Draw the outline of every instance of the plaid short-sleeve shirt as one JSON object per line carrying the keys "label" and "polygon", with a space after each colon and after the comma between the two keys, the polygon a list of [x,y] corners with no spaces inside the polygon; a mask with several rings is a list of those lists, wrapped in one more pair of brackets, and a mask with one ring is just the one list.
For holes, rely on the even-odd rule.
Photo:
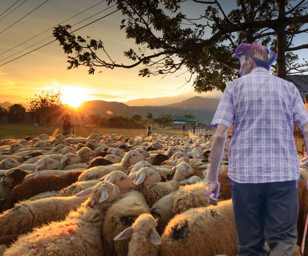
{"label": "plaid short-sleeve shirt", "polygon": [[293,121],[302,129],[304,124],[308,123],[308,113],[297,89],[294,84],[272,75],[265,68],[256,68],[251,73],[233,81],[228,84],[220,101],[211,124],[215,129],[219,123],[229,128],[234,121],[233,131],[229,145],[228,160],[228,174],[230,178],[236,182],[243,183],[259,183],[295,180],[299,178],[299,165],[296,148],[293,135]]}

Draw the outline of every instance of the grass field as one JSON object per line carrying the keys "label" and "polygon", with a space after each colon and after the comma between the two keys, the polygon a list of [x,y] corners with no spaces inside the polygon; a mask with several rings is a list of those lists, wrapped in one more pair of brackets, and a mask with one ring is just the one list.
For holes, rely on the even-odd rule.
{"label": "grass field", "polygon": [[[0,139],[8,139],[13,138],[20,139],[29,136],[33,138],[41,134],[46,134],[50,136],[54,136],[57,134],[62,132],[62,128],[53,126],[40,126],[36,127],[32,124],[0,124]],[[97,133],[101,135],[112,134],[118,135],[122,135],[126,137],[133,137],[139,135],[146,134],[146,129],[131,129],[107,128],[85,127],[75,127],[74,134],[77,136],[86,137],[93,133]],[[188,131],[185,132],[185,134],[180,130],[164,129],[156,129],[154,128],[153,133],[165,134],[170,136],[173,135],[184,136],[182,135],[188,135]]]}

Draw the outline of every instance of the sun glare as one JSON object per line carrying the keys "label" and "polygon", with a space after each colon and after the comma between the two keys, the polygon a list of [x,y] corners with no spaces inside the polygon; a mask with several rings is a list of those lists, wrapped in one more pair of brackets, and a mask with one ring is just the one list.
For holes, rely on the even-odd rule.
{"label": "sun glare", "polygon": [[80,105],[85,101],[89,100],[89,92],[85,89],[77,87],[71,86],[65,86],[61,91],[62,96],[61,99],[63,104],[66,104],[72,107],[76,108]]}

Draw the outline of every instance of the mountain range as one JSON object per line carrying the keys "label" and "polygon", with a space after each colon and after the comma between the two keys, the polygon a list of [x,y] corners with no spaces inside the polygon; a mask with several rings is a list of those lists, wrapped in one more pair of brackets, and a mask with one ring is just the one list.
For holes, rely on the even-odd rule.
{"label": "mountain range", "polygon": [[98,114],[104,117],[109,117],[112,115],[116,115],[130,117],[137,114],[142,116],[144,120],[149,112],[152,114],[154,118],[161,116],[163,114],[172,114],[178,116],[182,116],[186,114],[191,114],[195,116],[201,122],[209,124],[211,121],[218,105],[220,99],[212,98],[207,98],[196,96],[176,103],[159,106],[129,106],[126,104],[118,102],[110,102],[99,100],[84,102],[81,107],[86,111],[93,114]]}
{"label": "mountain range", "polygon": [[[182,116],[186,114],[193,114],[200,122],[209,124],[211,121],[218,105],[220,99],[214,98],[209,98],[198,96],[187,98],[188,95],[181,95],[181,96],[136,100],[124,103],[99,100],[88,101],[81,104],[82,111],[88,113],[88,115],[97,114],[106,118],[116,115],[120,116],[131,117],[134,115],[141,115],[143,119],[146,119],[147,114],[151,113],[155,119],[163,114],[171,114],[177,116]],[[0,103],[0,106],[8,109],[12,104],[8,102]],[[161,105],[165,102],[174,102],[176,103]],[[147,104],[145,105],[139,105],[141,104]]]}

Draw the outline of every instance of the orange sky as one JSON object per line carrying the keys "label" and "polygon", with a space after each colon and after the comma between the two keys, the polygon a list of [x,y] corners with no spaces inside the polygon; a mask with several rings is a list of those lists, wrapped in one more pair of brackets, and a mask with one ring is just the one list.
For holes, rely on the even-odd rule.
{"label": "orange sky", "polygon": [[[4,14],[2,12],[11,6],[16,0],[0,0],[0,89],[1,87],[0,102],[8,101],[14,103],[25,103],[36,94],[40,94],[41,90],[52,89],[68,92],[80,100],[98,99],[120,101],[124,102],[135,98],[148,98],[172,96],[190,92],[194,95],[207,96],[211,94],[207,93],[198,94],[193,93],[192,82],[185,84],[190,74],[184,70],[172,76],[144,78],[138,76],[139,67],[132,69],[122,69],[110,70],[102,69],[102,73],[88,76],[86,68],[81,67],[77,69],[67,70],[67,58],[60,46],[55,42],[32,53],[2,66],[2,64],[30,51],[39,46],[53,40],[52,34],[52,28],[58,24],[97,3],[101,0],[91,0],[87,1],[81,0],[51,0],[43,4],[46,0],[33,1],[29,0],[13,11],[15,7],[26,0],[21,1]],[[128,63],[127,59],[122,56],[123,51],[135,46],[134,42],[125,38],[124,32],[119,29],[120,20],[124,17],[118,12],[76,32],[84,36],[88,35],[94,38],[102,40],[106,49],[113,59]],[[104,0],[103,3],[64,23],[73,25],[108,7]],[[78,28],[90,22],[115,10],[114,7],[73,27]],[[15,24],[14,23],[41,4],[43,5]],[[50,29],[33,40],[25,42],[48,29]],[[39,44],[31,47],[30,46],[44,39],[48,39]],[[230,0],[225,0],[220,2],[230,3]],[[211,93],[216,96],[221,94]]]}

